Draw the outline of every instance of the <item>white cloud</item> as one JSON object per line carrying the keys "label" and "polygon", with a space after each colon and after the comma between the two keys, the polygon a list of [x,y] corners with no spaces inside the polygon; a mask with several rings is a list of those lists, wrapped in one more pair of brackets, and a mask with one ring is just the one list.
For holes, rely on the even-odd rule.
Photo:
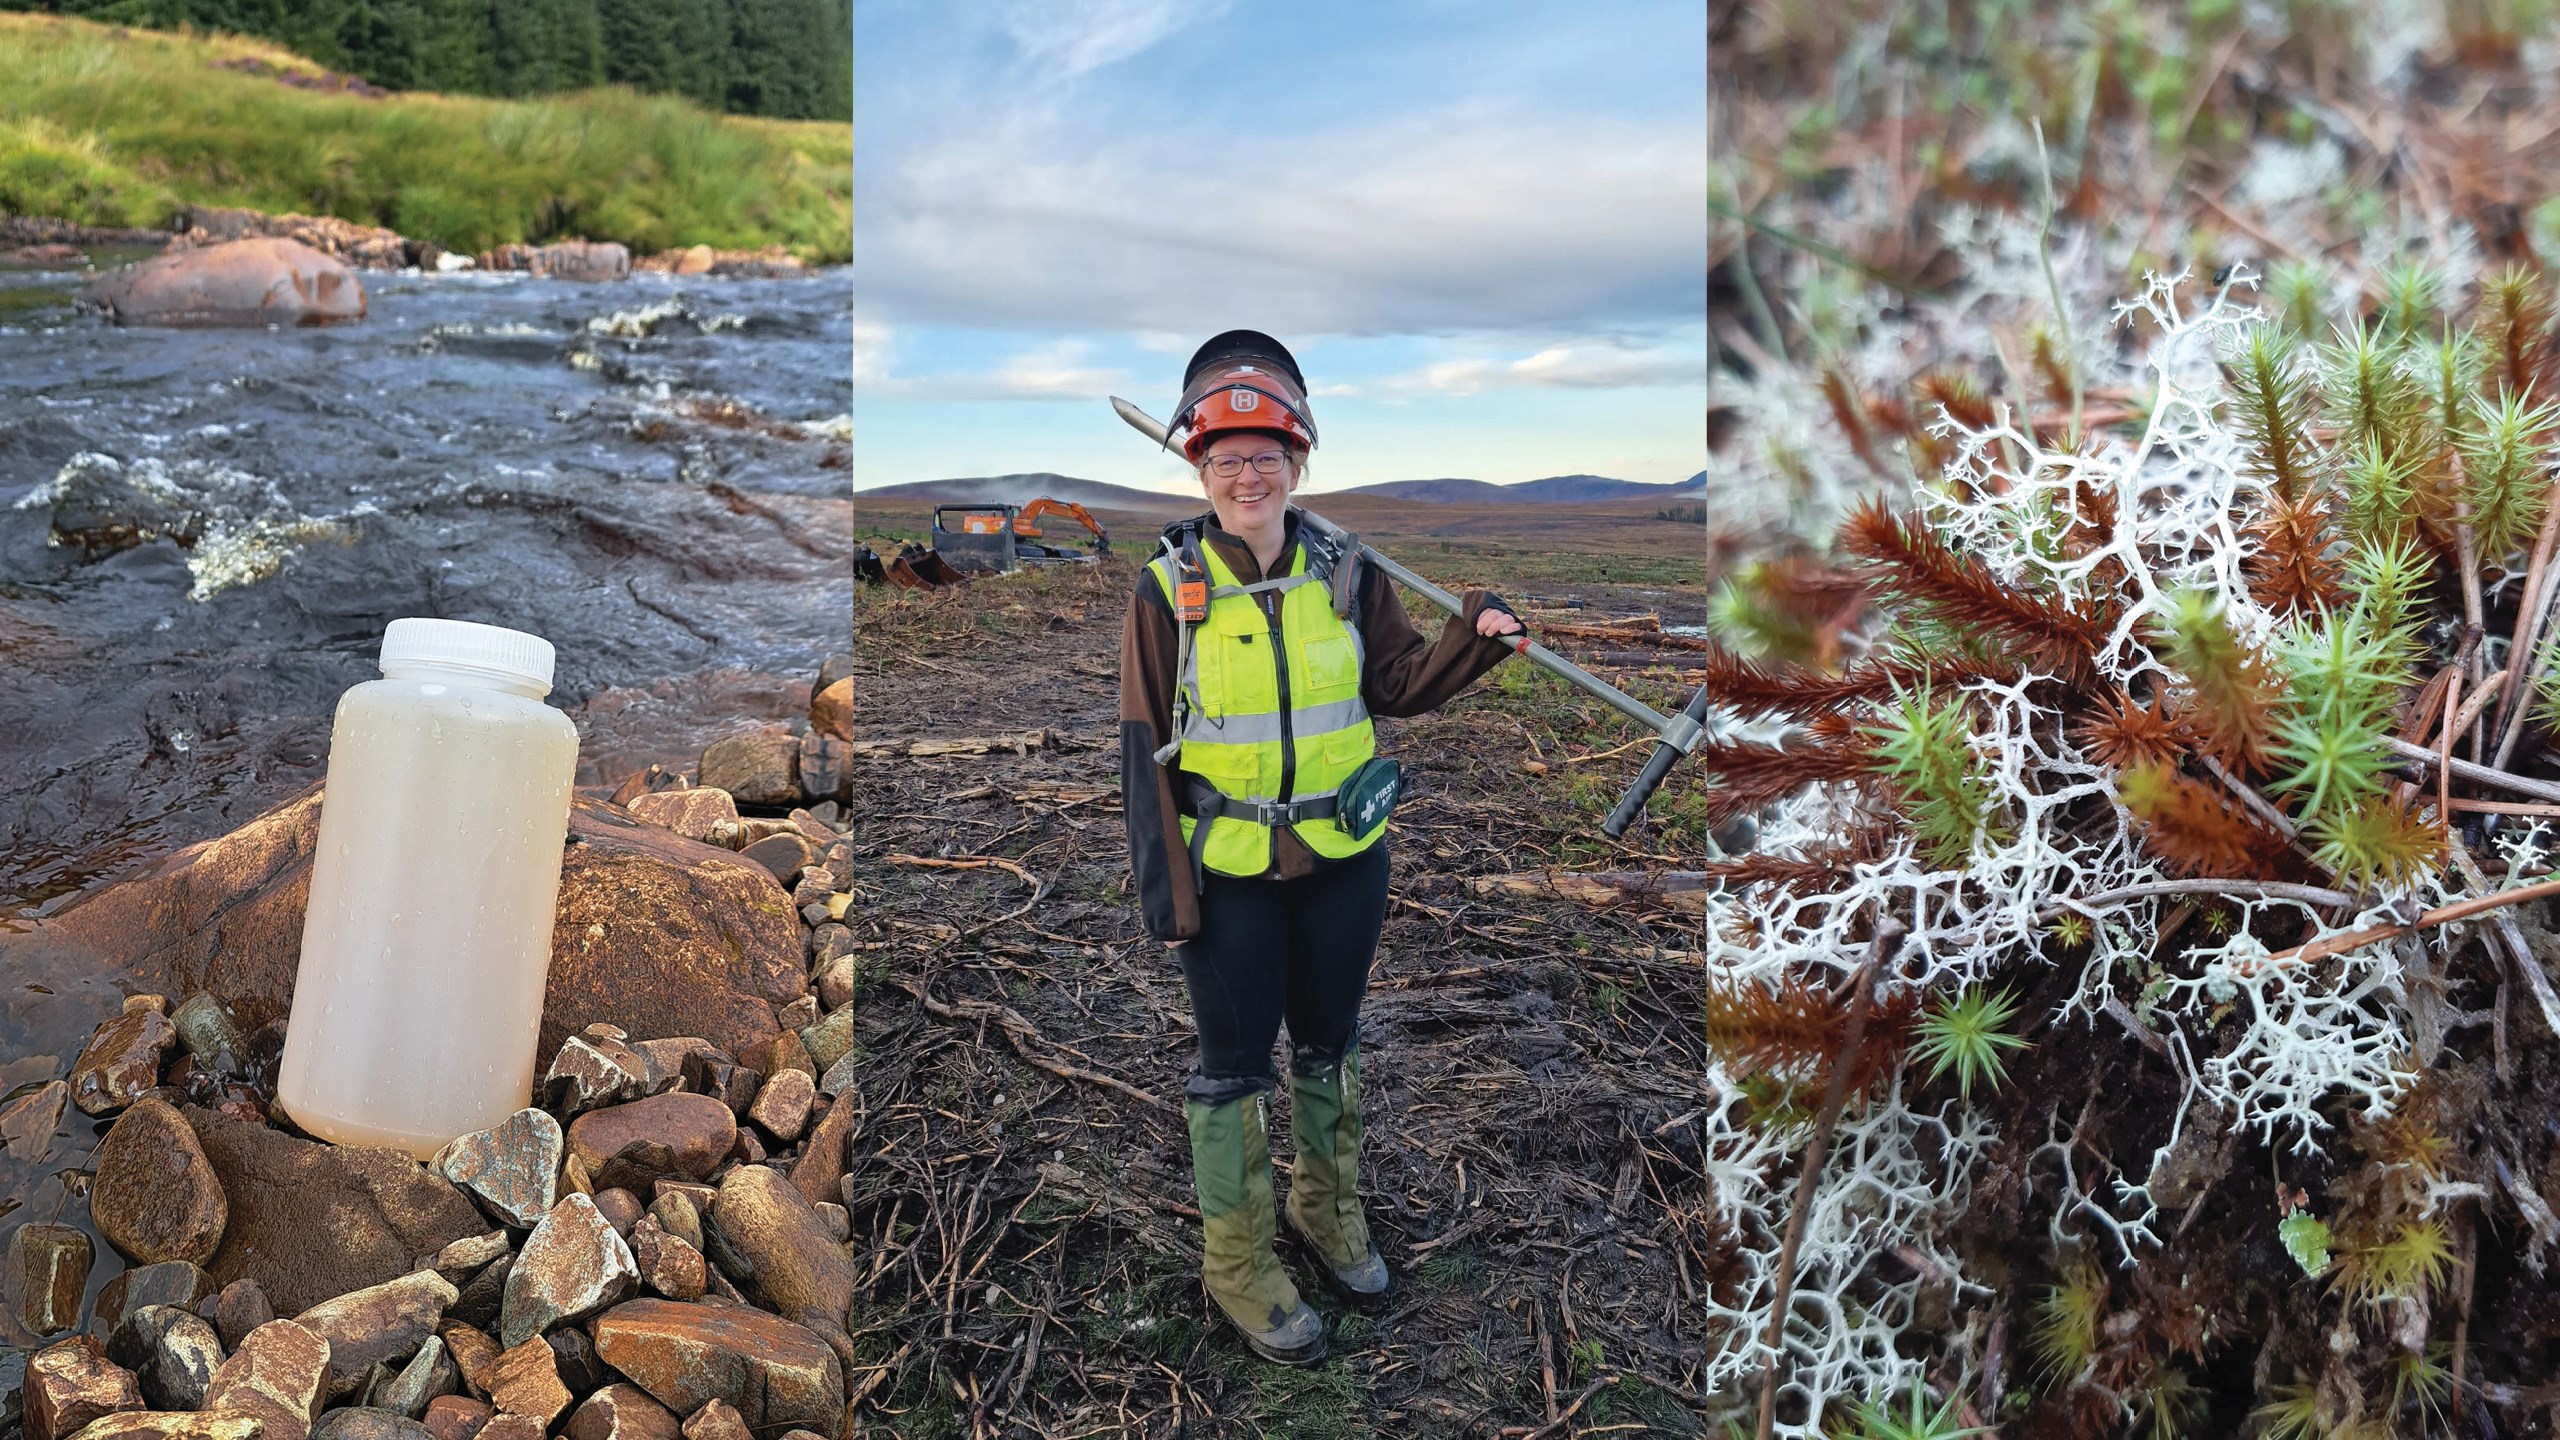
{"label": "white cloud", "polygon": [[1225,3],[1204,3],[1200,0],[1012,0],[1005,8],[1004,28],[1020,50],[1026,65],[1063,77],[1076,76],[1139,54],[1185,26],[1214,16],[1226,8]]}
{"label": "white cloud", "polygon": [[853,324],[852,343],[852,381],[859,386],[885,383],[890,379],[889,360],[892,338],[890,328],[882,323],[858,320]]}
{"label": "white cloud", "polygon": [[1465,396],[1493,388],[1530,387],[1605,389],[1661,385],[1705,385],[1703,353],[1662,347],[1633,347],[1597,342],[1551,345],[1519,359],[1465,358],[1436,362],[1387,382],[1386,389]]}
{"label": "white cloud", "polygon": [[1070,342],[1013,357],[998,368],[994,378],[998,392],[1014,398],[1073,400],[1101,399],[1126,382],[1125,372],[1081,364],[1091,346],[1081,342]]}
{"label": "white cloud", "polygon": [[[1059,107],[1027,101],[1013,110],[996,105],[937,141],[921,144],[866,177],[862,246],[866,301],[913,322],[975,326],[1205,333],[1241,323],[1281,334],[1562,331],[1694,324],[1705,303],[1704,138],[1600,118],[1421,115],[1278,143],[1208,135],[1095,135]],[[1218,146],[1241,147],[1237,165],[1208,164]]]}

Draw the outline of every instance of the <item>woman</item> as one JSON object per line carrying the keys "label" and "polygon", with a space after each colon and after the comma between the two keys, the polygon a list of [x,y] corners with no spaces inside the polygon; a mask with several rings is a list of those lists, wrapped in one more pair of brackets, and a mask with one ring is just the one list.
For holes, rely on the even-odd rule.
{"label": "woman", "polygon": [[1384,1300],[1389,1275],[1368,1234],[1357,1190],[1360,1114],[1356,1017],[1386,909],[1388,858],[1384,837],[1397,771],[1376,757],[1370,716],[1412,716],[1440,706],[1509,653],[1522,624],[1497,597],[1474,590],[1434,643],[1417,633],[1382,570],[1356,564],[1356,544],[1288,505],[1317,438],[1296,362],[1274,338],[1235,330],[1212,339],[1192,357],[1172,427],[1200,476],[1212,513],[1166,528],[1162,550],[1139,579],[1124,627],[1121,712],[1124,807],[1137,895],[1148,930],[1181,958],[1198,1036],[1198,1065],[1185,1087],[1208,1292],[1257,1353],[1282,1364],[1313,1364],[1325,1356],[1324,1330],[1272,1253],[1278,1226],[1263,1109],[1276,1083],[1271,1048],[1284,1019],[1291,1039],[1291,1128],[1296,1157],[1286,1216],[1332,1288],[1365,1310]]}

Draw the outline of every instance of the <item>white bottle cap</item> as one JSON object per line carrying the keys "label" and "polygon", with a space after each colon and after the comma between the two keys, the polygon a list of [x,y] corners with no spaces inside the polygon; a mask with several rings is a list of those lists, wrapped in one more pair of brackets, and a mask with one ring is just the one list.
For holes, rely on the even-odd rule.
{"label": "white bottle cap", "polygon": [[387,676],[396,664],[425,665],[480,673],[511,683],[534,686],[547,696],[554,673],[555,648],[546,639],[516,630],[473,622],[424,618],[401,618],[390,621],[381,646],[378,664]]}

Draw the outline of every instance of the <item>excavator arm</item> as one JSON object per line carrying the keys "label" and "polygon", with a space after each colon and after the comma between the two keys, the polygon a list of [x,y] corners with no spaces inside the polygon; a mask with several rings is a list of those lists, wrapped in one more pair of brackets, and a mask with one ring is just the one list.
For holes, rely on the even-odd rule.
{"label": "excavator arm", "polygon": [[1105,529],[1082,505],[1043,496],[1034,499],[1020,509],[1013,519],[1013,530],[1017,536],[1036,540],[1043,537],[1038,521],[1045,515],[1058,515],[1074,520],[1094,536],[1097,554],[1108,554],[1108,537]]}

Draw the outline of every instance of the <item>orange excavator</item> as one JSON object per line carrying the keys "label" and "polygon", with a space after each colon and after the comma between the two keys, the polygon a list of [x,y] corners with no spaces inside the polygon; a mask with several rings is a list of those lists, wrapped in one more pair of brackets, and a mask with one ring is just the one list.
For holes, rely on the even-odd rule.
{"label": "orange excavator", "polygon": [[[932,551],[960,571],[1007,573],[1026,563],[1090,561],[1109,553],[1107,530],[1081,505],[1043,496],[1019,507],[998,503],[942,505],[934,509],[931,533]],[[1090,533],[1093,543],[1091,550],[1078,550],[1050,542],[1039,521],[1054,516],[1073,520]]]}

